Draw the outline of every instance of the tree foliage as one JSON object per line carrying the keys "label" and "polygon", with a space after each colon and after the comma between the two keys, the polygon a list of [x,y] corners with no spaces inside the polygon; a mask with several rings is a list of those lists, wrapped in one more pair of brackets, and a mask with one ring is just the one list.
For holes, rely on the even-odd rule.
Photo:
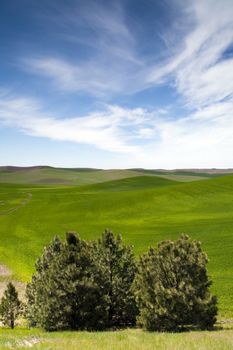
{"label": "tree foliage", "polygon": [[138,273],[135,279],[134,288],[136,299],[140,312],[138,319],[139,324],[145,328],[152,331],[157,330],[175,330],[183,326],[195,325],[204,328],[208,328],[212,327],[216,320],[217,308],[216,304],[217,302],[216,297],[211,295],[209,289],[211,282],[208,278],[206,267],[208,261],[207,256],[202,250],[200,242],[192,241],[187,235],[183,235],[176,241],[165,241],[160,243],[157,249],[151,248],[148,253],[141,256],[138,268]]}
{"label": "tree foliage", "polygon": [[27,285],[26,294],[27,300],[26,315],[30,326],[39,326],[49,330],[49,318],[51,312],[51,324],[53,321],[53,317],[56,313],[56,308],[54,312],[50,311],[51,305],[49,307],[49,299],[52,300],[51,281],[50,281],[52,273],[52,265],[55,260],[59,260],[63,247],[63,245],[59,238],[55,237],[49,246],[45,247],[42,255],[37,261],[35,267],[36,271],[32,277],[32,281]]}
{"label": "tree foliage", "polygon": [[55,237],[51,244],[45,248],[43,254],[36,264],[36,271],[27,287],[27,317],[31,326],[39,326],[47,330],[78,329],[97,330],[126,327],[135,325],[137,318],[138,324],[149,330],[174,330],[192,325],[204,328],[211,328],[216,321],[217,307],[216,297],[211,295],[209,288],[211,284],[206,270],[207,256],[202,250],[199,242],[195,241],[184,235],[176,241],[165,241],[160,243],[157,249],[151,248],[148,253],[141,256],[140,261],[136,265],[132,247],[123,245],[121,235],[115,236],[110,230],[106,230],[97,242],[87,242],[81,239],[73,232],[67,233],[65,243]]}
{"label": "tree foliage", "polygon": [[47,330],[70,329],[103,329],[107,321],[107,317],[105,287],[105,281],[104,270],[97,259],[94,250],[94,244],[85,242],[73,233],[68,233],[66,243],[63,243],[56,237],[49,247],[45,248],[43,255],[38,261],[36,265],[36,272],[33,276],[32,281],[27,288],[27,297],[28,301],[27,316],[31,326],[39,326]]}
{"label": "tree foliage", "polygon": [[22,304],[18,297],[18,294],[14,285],[10,282],[9,282],[3,296],[1,300],[0,308],[0,312],[1,320],[3,324],[8,326],[13,329],[15,326],[15,322],[18,317],[22,312]]}
{"label": "tree foliage", "polygon": [[123,245],[121,236],[119,235],[115,237],[113,233],[109,230],[105,230],[101,238],[98,242],[99,253],[99,257],[104,267],[106,280],[106,295],[108,298],[108,327],[123,327],[135,325],[138,311],[136,306],[134,294],[132,290],[132,285],[136,271],[136,265],[132,247]]}
{"label": "tree foliage", "polygon": [[27,287],[27,317],[31,326],[39,326],[47,330],[70,329],[83,329],[96,330],[111,327],[121,327],[135,324],[137,310],[131,286],[136,272],[136,266],[131,248],[123,246],[121,236],[115,238],[112,232],[106,230],[98,242],[86,242],[71,232],[67,233],[66,243],[61,242],[56,236],[49,246],[45,248],[42,257],[36,262],[36,271]]}

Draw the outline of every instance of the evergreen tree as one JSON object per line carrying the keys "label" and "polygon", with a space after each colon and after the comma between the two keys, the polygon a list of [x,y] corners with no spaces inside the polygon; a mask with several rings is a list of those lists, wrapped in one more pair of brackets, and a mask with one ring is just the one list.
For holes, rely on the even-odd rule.
{"label": "evergreen tree", "polygon": [[[60,260],[64,248],[63,244],[58,237],[55,237],[49,245],[45,247],[42,255],[37,261],[35,267],[36,272],[33,274],[31,283],[27,283],[26,293],[27,301],[26,312],[26,316],[28,320],[31,327],[37,326],[50,329],[49,324],[47,328],[47,323],[52,323],[55,317],[59,319],[59,311],[54,310],[54,314],[51,310],[51,319],[49,313],[49,305],[53,299],[53,294],[51,286],[51,275],[53,274],[51,266],[55,260],[58,261]],[[55,328],[57,324],[55,320]],[[54,305],[57,305],[56,301]]]}
{"label": "evergreen tree", "polygon": [[138,311],[136,305],[134,295],[132,291],[132,283],[134,279],[136,271],[136,266],[132,248],[129,246],[124,246],[122,243],[122,239],[119,234],[116,238],[111,231],[107,230],[106,229],[98,243],[99,249],[99,258],[102,262],[102,266],[104,266],[107,287],[106,292],[107,293],[109,306],[108,311],[108,327],[123,327],[135,325]]}
{"label": "evergreen tree", "polygon": [[12,330],[15,326],[15,322],[18,317],[22,312],[22,304],[18,298],[18,294],[14,285],[10,282],[9,282],[3,296],[1,300],[0,309],[0,313],[1,319],[4,325],[8,325]]}
{"label": "evergreen tree", "polygon": [[139,324],[149,330],[175,330],[183,326],[195,325],[203,328],[209,328],[213,326],[216,320],[217,308],[216,304],[217,302],[216,297],[211,295],[209,289],[211,282],[208,278],[206,267],[208,261],[207,256],[202,250],[199,242],[190,240],[188,236],[183,235],[176,241],[165,241],[160,243],[157,249],[151,248],[147,254],[142,255],[138,268],[138,272],[134,284],[135,295],[140,314],[138,320]]}
{"label": "evergreen tree", "polygon": [[37,262],[36,271],[27,289],[28,307],[27,313],[30,324],[40,326],[47,330],[70,329],[102,329],[106,327],[108,311],[107,307],[108,303],[108,297],[105,292],[106,286],[105,272],[95,254],[97,246],[92,243],[88,243],[78,237],[73,233],[67,233],[66,245],[62,243],[56,238],[49,247],[45,249],[44,253],[41,259]]}

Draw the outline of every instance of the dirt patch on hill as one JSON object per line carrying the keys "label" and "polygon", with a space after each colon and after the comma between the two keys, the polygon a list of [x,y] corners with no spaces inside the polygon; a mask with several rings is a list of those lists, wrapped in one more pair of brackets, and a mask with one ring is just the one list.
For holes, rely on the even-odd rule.
{"label": "dirt patch on hill", "polygon": [[[10,281],[14,284],[14,285],[18,293],[20,301],[21,300],[25,300],[25,295],[26,285],[25,283],[13,280]],[[0,281],[0,299],[1,299],[3,295],[9,281]]]}
{"label": "dirt patch on hill", "polygon": [[3,295],[7,285],[10,282],[12,282],[16,288],[18,292],[19,297],[21,300],[25,300],[25,296],[26,284],[22,282],[14,280],[11,278],[12,274],[11,270],[4,265],[2,264],[0,264],[0,299],[1,299]]}
{"label": "dirt patch on hill", "polygon": [[11,276],[11,272],[10,269],[9,269],[4,265],[0,264],[0,277],[6,277]]}

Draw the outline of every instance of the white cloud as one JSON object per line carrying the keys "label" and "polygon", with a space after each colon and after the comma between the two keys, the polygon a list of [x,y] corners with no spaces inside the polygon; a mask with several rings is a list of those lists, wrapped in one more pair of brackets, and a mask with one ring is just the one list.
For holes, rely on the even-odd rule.
{"label": "white cloud", "polygon": [[27,134],[39,137],[46,137],[54,140],[67,141],[78,143],[90,144],[107,151],[125,153],[136,153],[140,151],[140,147],[136,145],[135,141],[139,138],[140,130],[144,130],[144,125],[150,115],[145,111],[141,109],[136,109],[130,110],[121,108],[117,106],[107,106],[101,111],[91,113],[85,116],[77,117],[72,117],[64,119],[59,119],[45,113],[39,103],[33,99],[20,97],[15,97],[3,94],[0,98],[0,124],[10,127],[17,128]]}
{"label": "white cloud", "polygon": [[199,108],[224,99],[232,95],[233,91],[233,59],[223,57],[224,52],[233,42],[233,5],[231,0],[224,0],[220,2],[216,0],[208,0],[204,1],[199,0],[191,2],[187,10],[195,24],[185,38],[183,42],[177,43],[179,48],[178,54],[171,58],[167,63],[153,69],[149,72],[148,81],[151,84],[156,83],[159,79],[163,79],[169,75],[174,77],[175,81],[175,86],[178,91],[185,99],[187,104],[195,108]]}
{"label": "white cloud", "polygon": [[[83,14],[82,21],[92,22],[98,34],[89,44],[99,46],[98,54],[88,60],[74,63],[68,62],[63,58],[46,57],[29,59],[25,61],[32,71],[49,77],[60,90],[88,92],[100,96],[104,94],[109,95],[117,93],[132,93],[163,82],[173,85],[187,109],[187,116],[172,115],[172,110],[167,113],[156,109],[152,112],[142,108],[129,109],[109,105],[101,111],[97,111],[85,116],[60,119],[45,114],[37,102],[27,99],[2,96],[0,104],[0,121],[6,125],[16,127],[28,134],[58,140],[89,144],[104,150],[129,154],[130,164],[135,166],[175,168],[182,167],[232,167],[233,131],[233,57],[225,57],[225,52],[233,42],[233,9],[232,0],[198,0],[180,3],[186,7],[187,19],[190,26],[183,40],[171,44],[177,47],[175,55],[168,52],[166,60],[158,65],[139,60],[135,39],[127,26],[123,13],[119,9],[112,13],[102,9]],[[74,36],[70,40],[80,40]],[[127,163],[118,166],[128,167]]]}
{"label": "white cloud", "polygon": [[[154,163],[158,163],[160,167],[178,168],[207,167],[232,167],[232,156],[233,140],[232,136],[233,126],[233,104],[232,102],[227,105],[218,105],[205,108],[201,111],[195,113],[187,118],[183,118],[178,121],[165,122],[161,122],[160,127],[160,142],[154,145],[154,154],[152,151],[152,145],[150,150],[145,150],[145,155],[149,155],[147,162],[147,166]],[[212,112],[215,108],[215,113],[214,118]]]}
{"label": "white cloud", "polygon": [[232,167],[232,158],[233,140],[232,136],[233,124],[233,102],[219,103],[214,106],[204,108],[192,114],[188,117],[177,120],[164,119],[164,114],[157,111],[148,111],[144,109],[126,109],[116,106],[107,106],[101,111],[84,116],[65,119],[58,119],[45,114],[37,101],[26,98],[19,98],[5,95],[0,97],[0,124],[16,128],[29,135],[61,141],[68,141],[77,143],[90,144],[102,150],[128,155],[121,163],[115,164],[115,167],[130,167],[167,168],[200,167]]}
{"label": "white cloud", "polygon": [[[94,4],[93,11],[82,10],[78,13],[69,13],[62,17],[66,24],[72,30],[72,34],[67,35],[68,40],[84,40],[86,45],[94,46],[94,50],[87,58],[75,60],[75,51],[73,62],[69,61],[62,57],[32,57],[24,60],[24,64],[28,70],[39,75],[44,75],[52,79],[55,89],[71,92],[86,92],[100,97],[104,96],[111,97],[117,94],[131,94],[162,83],[172,84],[184,99],[187,105],[197,108],[219,101],[231,95],[233,90],[233,59],[222,57],[223,53],[233,42],[233,6],[231,0],[224,0],[220,2],[216,0],[179,1],[179,6],[183,7],[187,18],[185,29],[187,33],[183,38],[171,43],[172,49],[167,47],[167,60],[158,64],[153,63],[153,60],[148,61],[146,57],[141,55],[140,48],[135,36],[129,28],[123,10],[119,7],[112,7],[104,8],[100,5]],[[82,38],[78,35],[80,27],[93,28],[92,32]],[[158,60],[155,52],[154,61]],[[175,50],[176,54],[171,55]]]}
{"label": "white cloud", "polygon": [[[104,6],[99,3],[89,1],[87,5],[83,4],[81,6],[73,7],[72,11],[64,7],[63,12],[58,16],[53,17],[54,23],[58,31],[57,35],[69,42],[74,43],[74,48],[72,54],[72,60],[65,59],[63,55],[31,57],[22,60],[22,66],[29,72],[51,78],[55,89],[70,92],[80,92],[89,93],[98,96],[109,96],[124,91],[135,91],[140,81],[138,77],[138,71],[143,67],[143,63],[139,58],[136,51],[136,40],[127,25],[124,12],[119,3],[110,3]],[[88,57],[82,55],[83,45],[89,51]]]}
{"label": "white cloud", "polygon": [[121,77],[118,67],[109,66],[108,68],[104,67],[107,63],[87,62],[76,64],[72,64],[62,59],[48,58],[36,58],[24,61],[27,65],[28,68],[39,75],[43,75],[52,79],[55,90],[59,90],[69,92],[80,92],[89,93],[100,97],[103,95],[107,95],[116,93],[122,90],[124,83],[125,85],[124,78]]}

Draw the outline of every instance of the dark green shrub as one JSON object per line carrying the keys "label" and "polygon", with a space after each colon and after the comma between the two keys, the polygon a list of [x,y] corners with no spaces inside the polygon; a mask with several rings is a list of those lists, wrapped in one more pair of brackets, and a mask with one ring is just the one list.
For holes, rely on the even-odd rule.
{"label": "dark green shrub", "polygon": [[137,275],[135,279],[134,286],[135,295],[140,314],[138,318],[138,323],[148,330],[154,331],[157,330],[176,330],[180,327],[193,325],[202,328],[211,328],[214,324],[216,320],[217,308],[216,304],[217,302],[216,297],[211,295],[209,289],[211,282],[208,278],[206,267],[208,261],[207,256],[202,250],[199,242],[190,240],[188,236],[183,235],[176,241],[165,241],[159,244],[157,249],[151,248],[147,254],[142,255],[139,263]]}

